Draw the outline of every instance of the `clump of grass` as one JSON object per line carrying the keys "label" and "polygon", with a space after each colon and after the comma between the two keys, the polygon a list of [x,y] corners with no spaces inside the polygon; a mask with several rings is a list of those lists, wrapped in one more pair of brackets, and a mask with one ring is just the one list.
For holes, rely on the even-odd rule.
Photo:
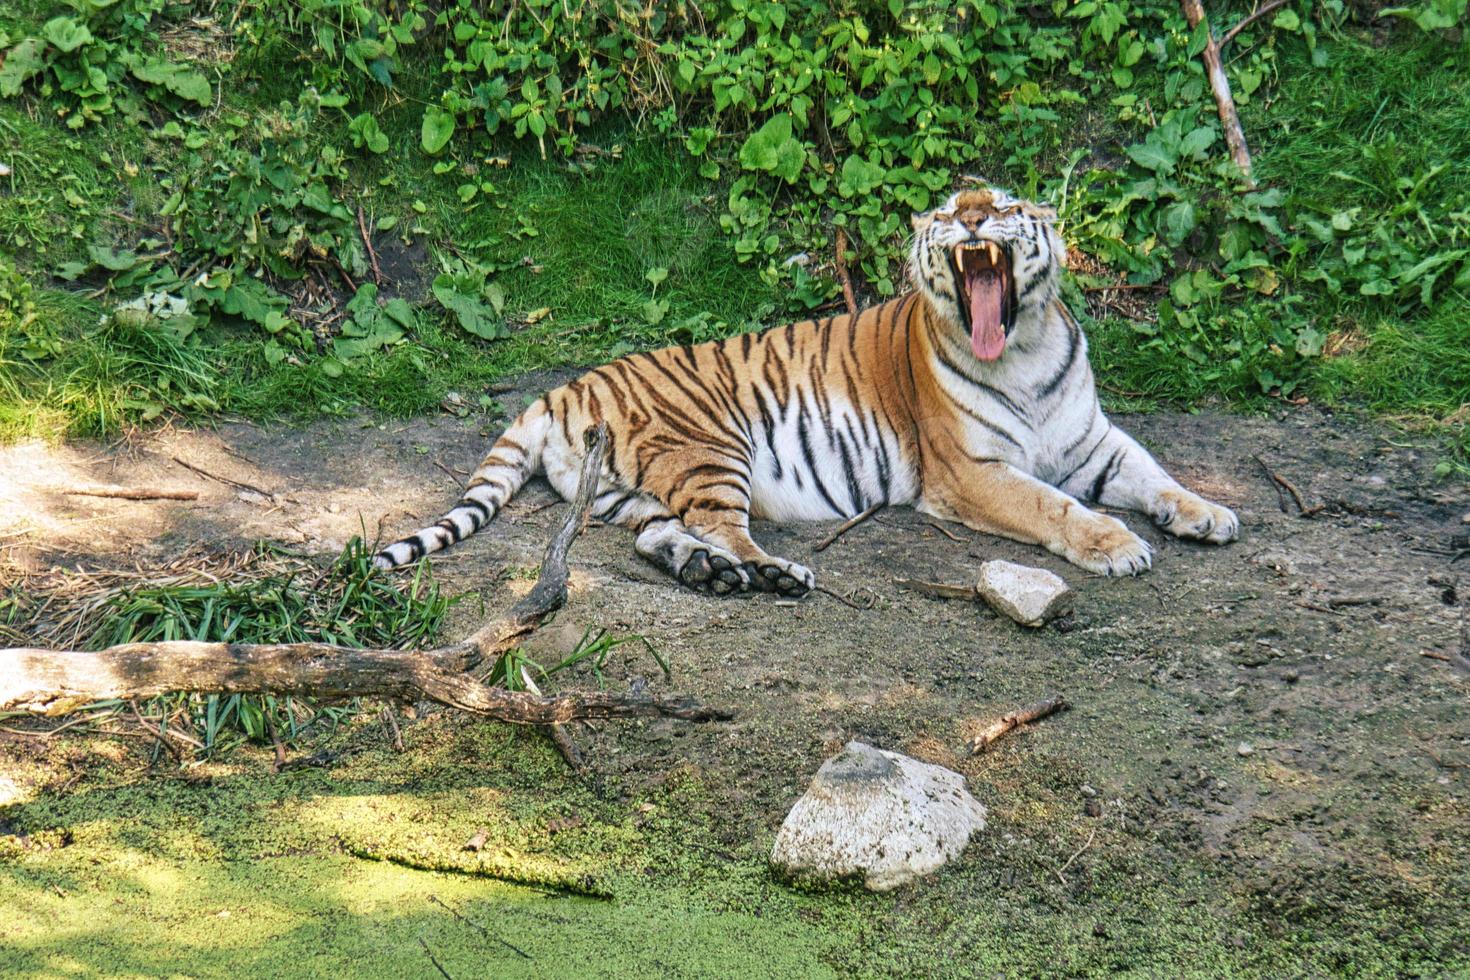
{"label": "clump of grass", "polygon": [[[372,551],[355,537],[325,570],[304,559],[270,551],[253,576],[208,582],[142,584],[116,591],[98,607],[86,645],[95,649],[123,643],[180,640],[265,643],[321,642],[353,647],[407,648],[431,642],[456,599],[443,595],[426,563],[403,588],[371,567]],[[238,694],[224,696],[183,693],[153,698],[142,710],[161,732],[204,756],[227,750],[243,741],[263,742],[274,738],[288,744],[312,726],[340,721],[357,707],[326,706],[311,699]]]}
{"label": "clump of grass", "polygon": [[613,635],[604,627],[592,626],[587,629],[574,649],[558,663],[547,667],[530,658],[522,648],[512,649],[498,659],[488,678],[488,683],[503,686],[510,690],[522,690],[529,689],[525,679],[534,673],[544,679],[583,663],[591,670],[599,688],[604,686],[603,669],[610,654],[618,648],[627,644],[640,645],[654,658],[667,680],[673,676],[666,660],[646,637],[639,634]]}

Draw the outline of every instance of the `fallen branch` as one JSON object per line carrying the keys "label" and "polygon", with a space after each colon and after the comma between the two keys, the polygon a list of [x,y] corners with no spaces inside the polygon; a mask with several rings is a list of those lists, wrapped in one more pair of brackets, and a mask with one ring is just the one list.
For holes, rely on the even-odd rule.
{"label": "fallen branch", "polygon": [[1067,709],[1071,706],[1064,696],[1055,695],[1008,714],[993,722],[969,743],[972,754],[979,754],[1002,737],[1022,726],[1039,720],[1059,711]]}
{"label": "fallen branch", "polygon": [[1181,0],[1184,13],[1191,28],[1197,29],[1201,23],[1205,24],[1206,43],[1202,55],[1231,157],[1243,174],[1248,187],[1254,188],[1251,159],[1220,54],[1219,46],[1209,28],[1201,0]]}
{"label": "fallen branch", "polygon": [[1240,33],[1257,20],[1287,4],[1288,0],[1272,0],[1244,17],[1222,35],[1217,45],[1221,50],[1227,45]]}
{"label": "fallen branch", "polygon": [[822,552],[850,530],[869,519],[886,506],[885,501],[873,505],[851,518],[847,520],[814,547],[814,552]]}
{"label": "fallen branch", "polygon": [[848,242],[844,229],[839,227],[836,231],[835,252],[835,265],[839,280],[843,291],[844,301],[850,316],[857,316],[858,310],[854,290],[845,255]]}
{"label": "fallen branch", "polygon": [[57,492],[68,495],[130,500],[136,501],[165,500],[191,501],[199,498],[199,491],[144,488],[128,488],[117,486],[96,486],[83,488],[57,488]]}
{"label": "fallen branch", "polygon": [[566,600],[567,552],[590,507],[606,450],[605,426],[592,435],[575,503],[548,549],[536,587],[502,618],[490,623],[465,640],[435,648],[418,650],[353,649],[322,643],[251,644],[185,641],[122,644],[96,652],[18,648],[0,650],[0,710],[54,716],[66,714],[101,700],[145,698],[178,691],[225,694],[266,693],[333,698],[374,698],[405,701],[426,700],[515,724],[550,725],[580,719],[643,716],[663,716],[699,721],[729,718],[730,713],[689,700],[625,697],[599,692],[537,696],[482,684],[468,671],[512,647]]}

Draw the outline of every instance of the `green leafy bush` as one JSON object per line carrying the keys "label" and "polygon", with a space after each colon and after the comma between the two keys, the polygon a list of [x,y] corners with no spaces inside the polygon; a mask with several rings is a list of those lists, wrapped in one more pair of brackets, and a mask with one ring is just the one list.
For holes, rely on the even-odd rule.
{"label": "green leafy bush", "polygon": [[0,97],[14,97],[26,88],[34,88],[42,98],[50,99],[56,111],[74,130],[120,110],[131,116],[141,117],[138,94],[167,106],[187,104],[206,106],[213,102],[213,86],[199,69],[171,60],[161,51],[150,25],[172,5],[166,0],[72,0],[75,13],[55,16],[43,23],[38,33],[6,47],[0,71]]}

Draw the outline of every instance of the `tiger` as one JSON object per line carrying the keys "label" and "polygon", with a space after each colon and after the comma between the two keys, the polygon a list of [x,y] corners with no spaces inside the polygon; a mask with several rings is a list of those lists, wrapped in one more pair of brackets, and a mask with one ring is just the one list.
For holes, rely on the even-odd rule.
{"label": "tiger", "polygon": [[1065,248],[1052,209],[985,184],[957,191],[936,209],[914,215],[908,275],[915,289],[867,310],[622,357],[542,396],[512,423],[475,470],[460,501],[436,523],[381,549],[373,560],[382,569],[417,561],[480,530],[534,474],[542,473],[564,499],[575,497],[588,431],[606,422],[610,438],[591,513],[635,532],[634,550],[688,588],[717,596],[756,591],[797,598],[815,587],[814,573],[800,563],[768,553],[751,537],[750,518],[784,521],[845,519],[880,505],[911,505],[923,514],[1047,549],[1084,570],[1108,576],[1138,575],[1152,567],[1152,547],[1118,519],[1082,503],[1145,513],[1165,533],[1218,545],[1237,539],[1239,522],[1234,512],[1179,485],[1143,447],[1106,417],[1099,404],[1083,331],[1059,296]]}

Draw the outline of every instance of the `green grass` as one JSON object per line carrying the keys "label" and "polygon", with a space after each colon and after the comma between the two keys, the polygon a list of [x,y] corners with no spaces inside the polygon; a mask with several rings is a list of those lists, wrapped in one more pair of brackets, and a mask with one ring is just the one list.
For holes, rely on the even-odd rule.
{"label": "green grass", "polygon": [[[226,562],[227,575],[199,574],[190,581],[142,582],[101,597],[65,588],[56,593],[28,592],[21,586],[0,594],[0,635],[19,640],[35,639],[4,626],[26,626],[53,643],[67,644],[80,635],[82,649],[99,649],[122,643],[177,641],[272,643],[320,643],[381,649],[405,649],[433,645],[447,612],[459,600],[443,595],[426,563],[402,584],[372,568],[370,547],[354,537],[328,567],[262,546],[239,562]],[[336,723],[351,715],[353,709],[323,704],[311,699],[245,694],[230,695],[179,693],[150,698],[141,709],[170,739],[171,747],[204,758],[237,746],[242,741],[268,742],[274,733],[287,745],[324,722]],[[90,724],[115,714],[128,719],[127,705],[109,700],[88,708]],[[577,660],[602,656],[609,640],[591,645]]]}

